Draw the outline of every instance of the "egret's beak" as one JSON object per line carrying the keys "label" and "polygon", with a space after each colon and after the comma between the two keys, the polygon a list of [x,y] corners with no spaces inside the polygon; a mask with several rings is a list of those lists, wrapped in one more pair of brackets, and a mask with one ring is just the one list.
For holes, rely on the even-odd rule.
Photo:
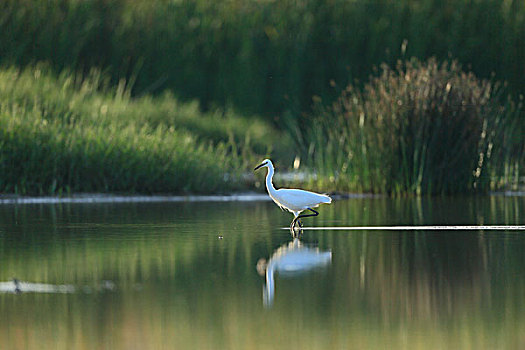
{"label": "egret's beak", "polygon": [[267,164],[266,162],[264,163],[263,163],[254,168],[254,172],[255,171],[260,168]]}

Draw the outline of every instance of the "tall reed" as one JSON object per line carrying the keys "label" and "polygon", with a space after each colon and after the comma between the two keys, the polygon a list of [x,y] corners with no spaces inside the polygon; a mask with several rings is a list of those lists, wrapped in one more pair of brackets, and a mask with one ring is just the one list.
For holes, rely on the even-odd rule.
{"label": "tall reed", "polygon": [[434,58],[422,63],[416,59],[398,63],[394,70],[383,64],[379,75],[373,78],[361,89],[349,86],[332,106],[319,108],[316,124],[322,127],[312,127],[309,136],[315,147],[313,155],[316,168],[321,169],[325,178],[341,189],[398,194],[410,193],[421,194],[454,193],[481,191],[514,183],[510,177],[523,171],[525,152],[523,136],[523,104],[516,105],[510,100],[505,101],[501,86],[475,77],[473,73],[465,73],[456,62],[439,64]]}
{"label": "tall reed", "polygon": [[366,80],[373,66],[385,62],[392,64],[405,55],[425,59],[433,55],[443,60],[451,56],[472,69],[478,77],[487,78],[494,73],[497,79],[508,81],[510,90],[517,95],[525,92],[524,68],[525,54],[525,3],[520,0],[460,0],[456,1],[410,0],[403,1],[375,0],[352,1],[300,0],[261,1],[251,0],[218,1],[198,0],[179,1],[163,0],[5,0],[0,2],[0,63],[23,65],[40,61],[49,61],[58,72],[65,67],[88,70],[95,65],[110,75],[115,86],[121,79],[134,81],[133,94],[156,93],[170,88],[178,98],[197,99],[207,108],[215,105],[232,106],[242,111],[279,118],[285,110],[295,117],[310,109],[314,94],[330,101],[353,79]]}

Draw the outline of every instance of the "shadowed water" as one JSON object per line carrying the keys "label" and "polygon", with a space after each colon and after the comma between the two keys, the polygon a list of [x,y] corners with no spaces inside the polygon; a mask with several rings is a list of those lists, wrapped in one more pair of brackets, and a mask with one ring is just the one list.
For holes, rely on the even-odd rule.
{"label": "shadowed water", "polygon": [[[525,348],[525,232],[487,229],[426,231],[368,230],[353,231],[305,230],[299,241],[293,241],[289,233],[281,228],[289,225],[292,215],[280,211],[271,201],[255,202],[226,202],[6,204],[0,206],[0,348],[13,349],[297,349],[429,349],[472,349]],[[306,227],[357,226],[464,225],[525,225],[525,197],[412,199],[362,198],[339,201],[320,208],[320,216],[303,220]],[[15,277],[19,281],[20,293],[9,292]],[[24,286],[47,288],[47,292],[24,290]],[[52,292],[60,286],[67,287],[67,293]],[[267,285],[271,267],[271,286]]]}

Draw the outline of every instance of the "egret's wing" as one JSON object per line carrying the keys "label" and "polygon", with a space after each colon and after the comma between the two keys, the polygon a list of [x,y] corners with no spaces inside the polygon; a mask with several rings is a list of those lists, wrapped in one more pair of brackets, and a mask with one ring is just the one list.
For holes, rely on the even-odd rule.
{"label": "egret's wing", "polygon": [[329,196],[308,191],[297,189],[277,189],[277,195],[280,202],[284,205],[290,208],[302,209],[306,209],[308,207],[315,207],[322,203],[331,203],[331,199]]}

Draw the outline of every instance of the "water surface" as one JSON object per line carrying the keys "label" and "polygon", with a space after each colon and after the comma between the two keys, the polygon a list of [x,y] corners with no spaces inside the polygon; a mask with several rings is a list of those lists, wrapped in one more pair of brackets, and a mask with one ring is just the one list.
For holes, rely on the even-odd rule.
{"label": "water surface", "polygon": [[[525,348],[525,232],[481,230],[400,231],[376,230],[344,231],[308,230],[296,243],[284,228],[290,224],[291,214],[282,212],[270,202],[225,202],[0,204],[0,282],[21,281],[49,286],[72,286],[75,291],[64,293],[30,291],[19,293],[0,292],[0,347],[8,349],[346,349],[482,349]],[[414,199],[360,198],[338,201],[320,208],[320,217],[304,219],[305,226],[483,225],[525,225],[525,197],[494,197]],[[268,271],[271,265],[273,285],[268,285]]]}

